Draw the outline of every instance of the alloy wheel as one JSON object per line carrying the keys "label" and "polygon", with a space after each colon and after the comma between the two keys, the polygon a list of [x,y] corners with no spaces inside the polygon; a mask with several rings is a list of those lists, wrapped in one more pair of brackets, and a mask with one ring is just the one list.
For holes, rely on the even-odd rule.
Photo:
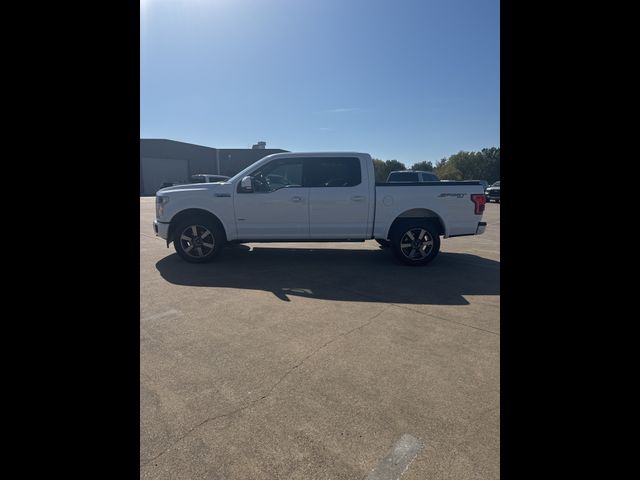
{"label": "alloy wheel", "polygon": [[215,239],[212,233],[205,227],[201,225],[190,225],[183,230],[180,236],[180,244],[184,253],[193,258],[202,258],[210,255],[214,248],[215,244]]}
{"label": "alloy wheel", "polygon": [[402,237],[400,243],[400,250],[405,257],[410,260],[421,260],[427,257],[433,249],[434,245],[433,239],[427,230],[417,227],[419,228],[413,228],[405,232]]}

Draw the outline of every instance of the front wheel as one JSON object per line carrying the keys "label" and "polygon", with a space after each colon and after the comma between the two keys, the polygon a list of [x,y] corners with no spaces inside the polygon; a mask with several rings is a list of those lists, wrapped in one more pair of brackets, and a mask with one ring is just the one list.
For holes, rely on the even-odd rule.
{"label": "front wheel", "polygon": [[419,266],[425,265],[431,261],[437,256],[440,246],[440,237],[430,226],[422,224],[411,224],[397,229],[391,241],[392,247],[395,255],[399,260],[408,265]]}
{"label": "front wheel", "polygon": [[219,252],[225,242],[224,235],[219,225],[212,221],[206,218],[194,218],[181,222],[176,227],[173,241],[175,250],[181,258],[191,263],[203,263],[211,261]]}

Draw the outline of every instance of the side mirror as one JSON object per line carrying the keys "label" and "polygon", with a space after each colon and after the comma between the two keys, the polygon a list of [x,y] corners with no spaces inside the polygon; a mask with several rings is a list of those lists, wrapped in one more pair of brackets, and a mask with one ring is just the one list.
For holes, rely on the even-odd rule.
{"label": "side mirror", "polygon": [[245,193],[249,193],[254,191],[253,186],[253,180],[251,176],[246,176],[241,180],[240,187],[240,191]]}

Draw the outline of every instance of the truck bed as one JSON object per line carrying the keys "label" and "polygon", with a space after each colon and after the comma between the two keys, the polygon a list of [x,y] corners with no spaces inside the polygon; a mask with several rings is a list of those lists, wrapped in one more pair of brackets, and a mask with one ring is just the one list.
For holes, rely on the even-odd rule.
{"label": "truck bed", "polygon": [[476,234],[482,215],[475,214],[471,195],[484,193],[481,183],[477,181],[454,181],[448,182],[437,181],[433,182],[413,182],[409,183],[391,182],[375,182],[375,213],[373,229],[373,237],[381,239],[387,238],[393,221],[399,217],[412,218],[432,217],[438,219],[443,228],[444,237]]}

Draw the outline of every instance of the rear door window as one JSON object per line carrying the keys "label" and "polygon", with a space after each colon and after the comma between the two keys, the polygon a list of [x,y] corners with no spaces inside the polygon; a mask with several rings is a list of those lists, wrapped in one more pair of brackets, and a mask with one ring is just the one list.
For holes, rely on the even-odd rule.
{"label": "rear door window", "polygon": [[351,187],[361,184],[361,172],[360,161],[358,158],[344,157],[328,157],[326,158],[307,158],[305,164],[305,186],[312,187]]}

